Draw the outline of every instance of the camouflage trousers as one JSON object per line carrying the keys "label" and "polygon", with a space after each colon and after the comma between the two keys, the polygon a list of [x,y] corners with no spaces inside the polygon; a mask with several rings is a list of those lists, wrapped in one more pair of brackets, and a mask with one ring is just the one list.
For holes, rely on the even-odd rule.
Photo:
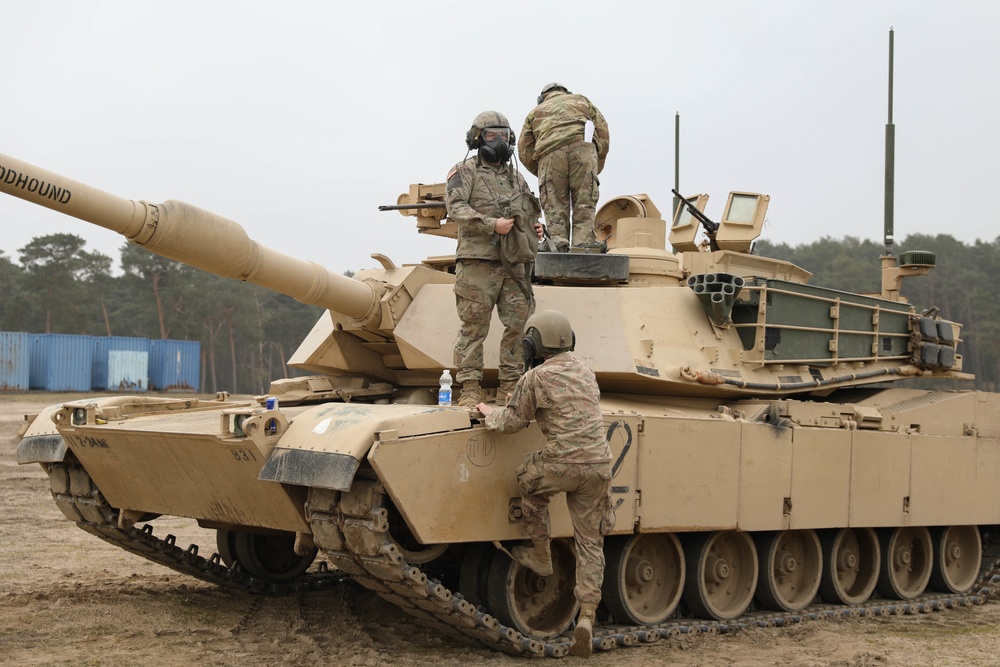
{"label": "camouflage trousers", "polygon": [[[539,161],[538,179],[540,200],[549,232],[559,246],[578,245],[595,241],[594,226],[599,195],[598,162],[596,149],[593,143],[580,141],[559,148],[543,156]],[[569,231],[572,209],[572,239]]]}
{"label": "camouflage trousers", "polygon": [[576,551],[576,584],[573,593],[579,602],[596,604],[600,603],[605,564],[603,548],[604,535],[611,532],[614,522],[610,496],[612,463],[555,463],[544,460],[539,451],[528,455],[517,470],[517,479],[522,494],[521,505],[523,515],[531,540],[549,539],[550,535],[549,503],[552,496],[562,492],[566,493],[567,504],[573,525]]}
{"label": "camouflage trousers", "polygon": [[[459,383],[482,381],[484,361],[483,343],[489,332],[493,310],[495,306],[500,320],[505,328],[499,351],[499,379],[502,384],[513,386],[523,373],[524,368],[521,350],[524,323],[531,313],[532,307],[514,279],[510,276],[500,261],[472,259],[457,260],[455,291],[458,316],[462,322],[454,350],[455,380]],[[514,275],[527,286],[525,275],[526,264],[514,264]]]}

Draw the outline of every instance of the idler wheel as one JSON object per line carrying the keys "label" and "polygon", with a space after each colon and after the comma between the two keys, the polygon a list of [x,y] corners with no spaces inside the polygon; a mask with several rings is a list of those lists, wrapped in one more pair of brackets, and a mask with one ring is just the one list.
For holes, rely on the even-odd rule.
{"label": "idler wheel", "polygon": [[232,545],[230,556],[242,567],[243,571],[251,575],[274,581],[286,581],[296,578],[305,572],[312,563],[317,553],[315,548],[302,557],[294,552],[295,533],[260,534],[232,531],[219,531],[217,538],[220,548],[220,555],[225,563],[227,555],[223,553],[223,533],[229,532],[230,536],[226,538],[227,543]]}
{"label": "idler wheel", "polygon": [[236,560],[235,553],[235,532],[218,528],[217,533],[217,550],[223,563],[230,568]]}
{"label": "idler wheel", "polygon": [[564,632],[575,618],[579,605],[574,595],[576,558],[573,544],[564,540],[552,540],[551,547],[553,574],[543,577],[511,560],[506,554],[499,552],[493,557],[488,577],[487,596],[487,606],[491,614],[503,624],[513,628],[525,635],[540,639],[552,638]]}
{"label": "idler wheel", "polygon": [[419,542],[409,529],[401,514],[394,504],[388,504],[387,511],[390,535],[406,562],[412,565],[420,565],[428,563],[436,559],[448,549],[448,544],[440,544],[424,545]]}
{"label": "idler wheel", "polygon": [[501,553],[492,544],[486,543],[475,543],[469,545],[464,554],[461,562],[459,576],[459,591],[465,599],[474,605],[484,605],[487,598],[488,584],[490,567],[495,556]]}

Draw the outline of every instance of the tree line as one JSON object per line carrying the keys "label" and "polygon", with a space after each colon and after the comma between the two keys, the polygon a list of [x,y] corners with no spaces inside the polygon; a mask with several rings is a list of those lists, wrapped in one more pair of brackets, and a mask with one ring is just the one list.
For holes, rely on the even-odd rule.
{"label": "tree line", "polygon": [[[976,374],[975,388],[995,392],[1000,384],[1000,304],[992,288],[992,279],[1000,274],[1000,237],[991,242],[979,240],[972,244],[965,244],[946,234],[932,235],[914,234],[896,244],[893,251],[897,256],[907,250],[922,250],[936,253],[936,267],[926,276],[903,279],[901,294],[920,311],[938,308],[940,317],[963,324],[958,353],[963,355],[963,372]],[[825,237],[813,243],[796,246],[758,241],[754,248],[754,253],[789,261],[813,273],[811,283],[845,291],[878,294],[881,289],[881,266],[878,258],[885,252],[882,243],[850,237],[841,240]]]}
{"label": "tree line", "polygon": [[[253,284],[226,279],[153,254],[137,246],[125,243],[120,250],[121,275],[112,275],[110,256],[85,250],[85,240],[71,233],[37,237],[18,251],[17,263],[0,251],[0,330],[39,333],[61,333],[201,341],[203,392],[264,393],[272,379],[297,375],[286,363],[323,311]],[[938,266],[927,276],[904,280],[902,294],[920,310],[938,308],[941,316],[964,324],[959,352],[963,357],[964,371],[976,374],[976,387],[995,392],[1000,384],[1000,302],[992,292],[992,277],[1000,275],[1000,240],[964,244],[947,235],[911,235],[894,249],[934,251]],[[813,283],[850,292],[879,293],[881,284],[879,256],[885,251],[880,243],[849,237],[842,239],[825,238],[798,246],[758,241],[754,253],[786,260],[813,272]]]}
{"label": "tree line", "polygon": [[85,239],[73,234],[54,234],[37,237],[17,251],[19,265],[0,250],[0,330],[36,333],[57,333],[201,341],[201,391],[212,393],[221,389],[236,393],[266,393],[271,379],[301,375],[285,363],[322,313],[320,308],[303,304],[289,297],[249,283],[223,278],[151,253],[138,246],[124,243],[120,252],[121,275],[112,275],[112,258],[102,253],[85,250]]}

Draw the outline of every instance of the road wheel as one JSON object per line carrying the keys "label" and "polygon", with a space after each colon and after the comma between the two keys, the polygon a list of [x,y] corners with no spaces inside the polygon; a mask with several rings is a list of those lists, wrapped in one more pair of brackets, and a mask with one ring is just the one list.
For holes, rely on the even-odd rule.
{"label": "road wheel", "polygon": [[943,592],[958,593],[967,592],[974,584],[978,575],[982,558],[982,545],[980,533],[976,526],[952,526],[939,528],[932,531],[932,539],[934,559],[931,581],[936,589]]}
{"label": "road wheel", "polygon": [[691,534],[685,544],[686,578],[683,598],[696,617],[723,621],[737,618],[747,610],[751,602],[756,588],[758,571],[758,560],[753,540],[748,533],[737,531],[716,532]]}
{"label": "road wheel", "polygon": [[643,625],[656,625],[661,623],[673,613],[680,601],[684,586],[685,566],[683,550],[676,536],[669,533],[647,533],[634,535],[609,537],[605,541],[606,565],[602,590],[602,599],[616,622]]}
{"label": "road wheel", "polygon": [[930,579],[933,561],[933,551],[930,534],[926,527],[900,527],[882,531],[879,536],[881,551],[883,555],[877,586],[878,591],[884,596],[903,600],[913,599],[924,591]]}
{"label": "road wheel", "polygon": [[759,563],[757,598],[766,608],[778,611],[797,611],[805,608],[813,601],[819,588],[823,567],[822,550],[819,538],[814,530],[790,530],[755,534],[754,538],[758,553]]}
{"label": "road wheel", "polygon": [[860,604],[868,600],[875,588],[880,566],[880,550],[877,536],[872,528],[844,528],[824,532],[821,538],[823,558],[823,572],[820,588],[820,592],[824,600],[831,603],[853,605]]}

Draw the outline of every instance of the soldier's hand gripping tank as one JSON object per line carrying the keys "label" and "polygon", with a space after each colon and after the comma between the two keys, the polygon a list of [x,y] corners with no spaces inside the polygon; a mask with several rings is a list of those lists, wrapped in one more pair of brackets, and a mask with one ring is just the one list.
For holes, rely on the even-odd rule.
{"label": "soldier's hand gripping tank", "polygon": [[446,202],[448,217],[458,223],[458,236],[455,291],[457,311],[462,324],[454,349],[455,379],[461,386],[459,406],[472,407],[482,400],[481,383],[483,375],[483,342],[487,336],[494,306],[505,329],[499,352],[499,399],[512,391],[523,369],[516,353],[525,321],[533,309],[530,294],[530,273],[526,267],[534,259],[542,229],[539,222],[540,206],[524,179],[509,163],[516,140],[505,116],[495,111],[485,111],[476,117],[466,135],[467,148],[478,152],[452,168],[447,177]]}
{"label": "soldier's hand gripping tank", "polygon": [[[609,148],[609,134],[607,122],[599,110],[584,96],[570,93],[562,84],[551,83],[543,87],[536,106],[525,119],[518,148],[520,160],[530,172],[538,177],[541,202],[548,228],[559,250],[566,251],[570,244],[570,223],[572,219],[572,245],[580,245],[595,242],[594,224],[599,193],[598,174],[602,171]],[[587,122],[593,123],[593,136],[589,141],[585,134]]]}
{"label": "soldier's hand gripping tank", "polygon": [[598,386],[592,369],[569,353],[575,346],[575,335],[567,318],[555,310],[544,310],[528,318],[522,346],[526,365],[531,365],[517,384],[507,407],[494,409],[482,403],[477,407],[484,414],[486,429],[507,433],[518,432],[535,418],[548,443],[543,450],[529,454],[516,472],[522,495],[522,511],[532,545],[514,547],[511,552],[517,562],[545,577],[553,573],[550,548],[549,500],[553,495],[565,492],[574,530],[577,559],[575,596],[580,603],[580,613],[571,650],[574,655],[590,656],[595,610],[600,601],[605,562],[602,537],[612,530],[614,521],[609,492],[612,474],[611,452],[606,440]]}

